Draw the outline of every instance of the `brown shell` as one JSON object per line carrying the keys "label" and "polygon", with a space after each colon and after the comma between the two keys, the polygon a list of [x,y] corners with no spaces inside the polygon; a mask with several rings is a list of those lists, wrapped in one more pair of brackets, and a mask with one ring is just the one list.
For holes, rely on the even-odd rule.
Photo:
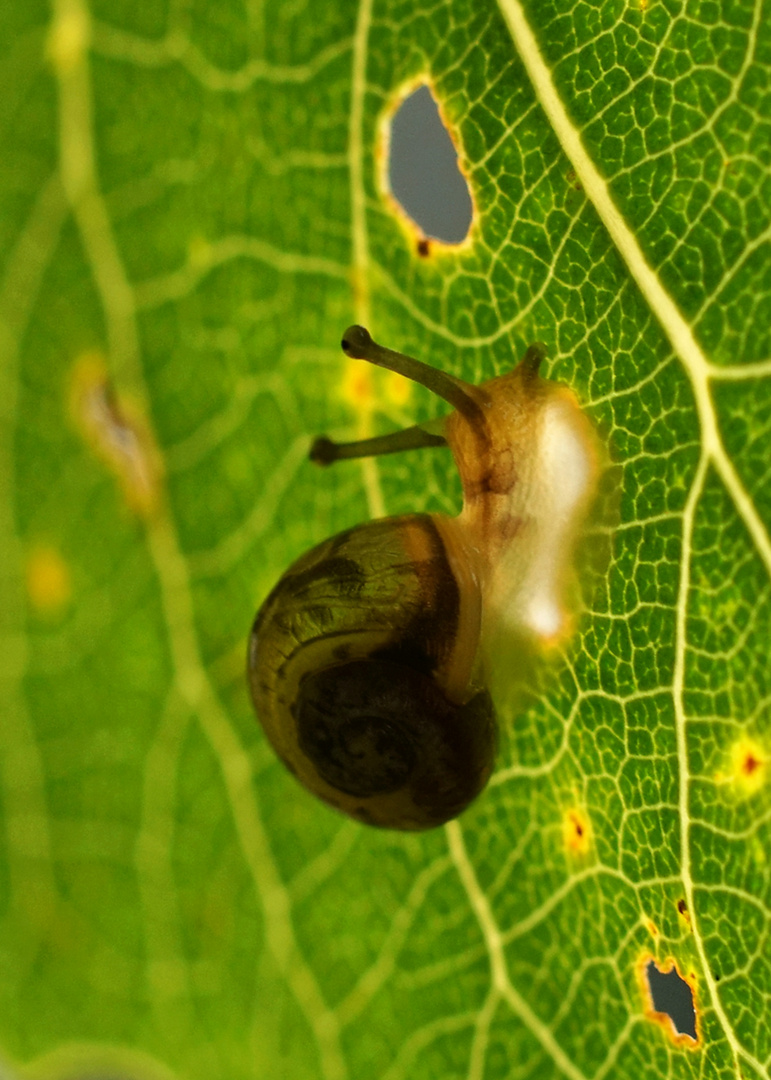
{"label": "brown shell", "polygon": [[482,789],[492,769],[496,738],[492,700],[478,682],[476,659],[480,617],[478,589],[467,589],[452,554],[452,521],[426,515],[410,515],[367,523],[326,541],[302,557],[286,572],[257,615],[249,645],[249,677],[256,712],[276,752],[307,788],[342,811],[369,823],[401,829],[420,829],[439,825],[457,815]]}

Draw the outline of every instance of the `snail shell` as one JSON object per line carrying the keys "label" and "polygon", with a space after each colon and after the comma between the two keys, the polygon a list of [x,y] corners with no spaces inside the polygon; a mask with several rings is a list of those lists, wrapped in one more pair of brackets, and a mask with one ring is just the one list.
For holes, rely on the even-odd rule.
{"label": "snail shell", "polygon": [[414,514],[368,522],[325,541],[293,563],[257,613],[249,642],[248,673],[255,710],[277,754],[305,787],[327,802],[364,823],[407,830],[435,827],[458,815],[484,788],[494,763],[497,732],[493,701],[488,689],[487,646],[505,636],[547,643],[568,632],[571,622],[563,598],[573,540],[592,493],[595,474],[593,432],[571,393],[537,376],[543,347],[533,346],[513,372],[475,388],[377,345],[361,327],[347,330],[343,344],[346,351],[419,380],[456,406],[441,424],[349,445],[318,439],[311,456],[325,464],[342,457],[446,443],[451,448],[461,477],[465,502],[460,516]]}
{"label": "snail shell", "polygon": [[495,726],[491,695],[470,678],[476,658],[480,620],[479,591],[461,590],[436,521],[430,515],[410,515],[367,523],[326,541],[299,559],[281,579],[260,610],[251,635],[249,671],[255,708],[277,753],[305,786],[329,803],[364,822],[404,829],[427,828],[455,817],[480,791],[489,777],[495,750]]}

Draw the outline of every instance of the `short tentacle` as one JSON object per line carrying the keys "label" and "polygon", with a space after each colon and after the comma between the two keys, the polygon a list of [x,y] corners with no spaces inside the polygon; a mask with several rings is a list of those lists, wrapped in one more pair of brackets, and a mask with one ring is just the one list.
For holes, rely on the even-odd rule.
{"label": "short tentacle", "polygon": [[403,451],[431,447],[447,446],[446,439],[442,436],[431,433],[417,425],[390,434],[344,443],[338,443],[325,436],[317,437],[312,444],[309,456],[311,461],[322,466],[326,466],[340,460],[383,455]]}

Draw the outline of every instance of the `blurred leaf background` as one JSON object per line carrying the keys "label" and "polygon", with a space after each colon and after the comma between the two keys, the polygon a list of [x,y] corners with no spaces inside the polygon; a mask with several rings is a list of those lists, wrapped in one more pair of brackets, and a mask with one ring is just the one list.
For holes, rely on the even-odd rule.
{"label": "blurred leaf background", "polygon": [[[52,1078],[435,1078],[768,1077],[771,1057],[768,786],[771,616],[769,132],[771,21],[763,0],[649,0],[320,4],[319,0],[6,1],[0,10],[0,1011],[0,1043],[8,1076]],[[507,370],[533,339],[549,344],[549,374],[570,384],[604,433],[621,472],[621,514],[611,567],[540,702],[503,724],[501,756],[490,788],[458,822],[423,836],[390,835],[348,823],[301,792],[267,749],[245,693],[244,648],[254,611],[290,560],[332,532],[382,512],[458,509],[458,487],[446,455],[432,452],[317,473],[305,460],[311,435],[380,432],[433,415],[427,396],[351,365],[337,350],[341,329],[356,319],[384,341],[474,381]],[[426,80],[457,140],[476,209],[465,246],[424,256],[383,190],[383,124],[402,93]],[[666,1018],[652,1016],[642,971],[650,958],[687,976],[696,996],[698,1040],[676,1039]]]}

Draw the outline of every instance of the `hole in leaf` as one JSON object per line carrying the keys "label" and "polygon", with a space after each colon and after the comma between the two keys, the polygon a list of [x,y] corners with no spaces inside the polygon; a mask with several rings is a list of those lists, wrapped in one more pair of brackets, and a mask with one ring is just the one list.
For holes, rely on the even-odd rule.
{"label": "hole in leaf", "polygon": [[[406,98],[392,117],[389,144],[388,176],[390,191],[411,220],[416,224],[423,235],[447,244],[459,244],[466,238],[472,221],[473,209],[468,183],[458,167],[457,151],[450,135],[441,118],[437,104],[427,86],[423,85]],[[430,253],[430,245],[417,248],[423,258]]]}
{"label": "hole in leaf", "polygon": [[678,1035],[686,1035],[697,1041],[696,1020],[692,988],[679,974],[674,963],[668,972],[661,972],[652,959],[646,964],[646,975],[654,1011],[668,1016]]}

